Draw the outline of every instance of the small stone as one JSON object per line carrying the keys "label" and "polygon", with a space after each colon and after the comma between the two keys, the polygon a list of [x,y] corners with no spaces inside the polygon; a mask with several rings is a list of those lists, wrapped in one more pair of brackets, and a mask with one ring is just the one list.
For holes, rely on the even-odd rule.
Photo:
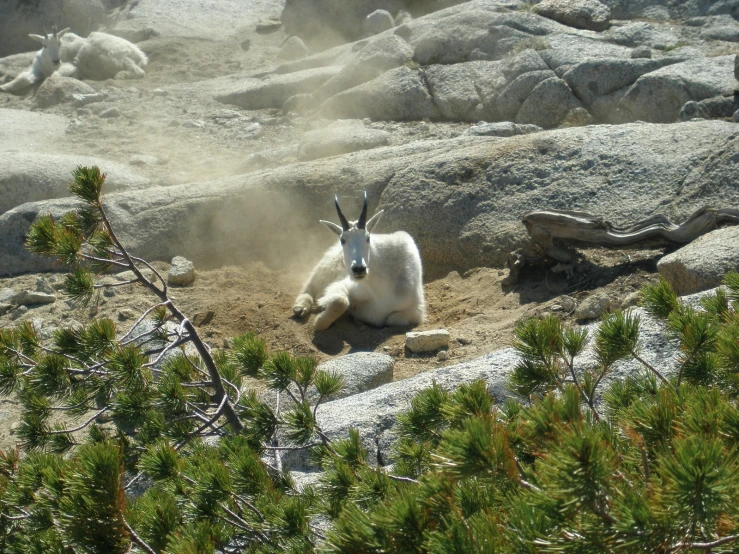
{"label": "small stone", "polygon": [[256,26],[256,31],[261,34],[265,34],[274,32],[278,30],[282,25],[281,21],[277,19],[266,19],[258,22]]}
{"label": "small stone", "polygon": [[456,339],[459,344],[464,345],[468,345],[472,344],[472,339],[471,339],[467,337],[459,337]]}
{"label": "small stone", "polygon": [[140,166],[150,166],[157,165],[161,162],[159,160],[156,156],[144,155],[132,155],[129,161],[129,165]]}
{"label": "small stone", "polygon": [[99,114],[99,117],[104,118],[114,118],[119,117],[121,116],[121,112],[119,108],[117,107],[112,107],[110,108],[105,110]]}
{"label": "small stone", "polygon": [[135,319],[136,318],[136,314],[132,309],[128,308],[124,308],[118,312],[118,317],[119,321],[123,321]]}
{"label": "small stone", "polygon": [[638,305],[640,298],[640,292],[632,292],[625,297],[622,301],[620,307],[624,309]]}
{"label": "small stone", "polygon": [[608,297],[601,293],[596,293],[584,300],[578,307],[575,312],[575,318],[585,320],[597,319],[610,308],[611,302]]}
{"label": "small stone", "polygon": [[248,51],[251,45],[251,43],[250,39],[244,39],[240,44],[241,49],[244,51]]}
{"label": "small stone", "polygon": [[107,99],[107,94],[99,92],[92,94],[77,94],[73,95],[74,100],[72,105],[75,107],[81,107],[89,104],[103,101]]}
{"label": "small stone", "polygon": [[36,281],[36,291],[45,293],[50,294],[54,294],[55,290],[51,284],[43,277],[39,277]]}
{"label": "small stone", "polygon": [[117,293],[116,293],[115,289],[107,287],[109,288],[103,288],[103,295],[108,298],[114,297]]}
{"label": "small stone", "polygon": [[157,97],[161,97],[168,96],[169,92],[163,89],[157,88],[152,91],[152,95]]}
{"label": "small stone", "polygon": [[28,308],[25,306],[21,305],[16,308],[12,311],[10,315],[12,320],[16,320],[24,314],[28,312]]}
{"label": "small stone", "polygon": [[449,332],[444,329],[438,329],[436,330],[410,332],[406,333],[406,341],[405,345],[411,352],[418,353],[430,353],[443,348],[447,348],[449,343]]}
{"label": "small stone", "polygon": [[13,309],[13,305],[4,303],[0,303],[0,315],[3,315]]}
{"label": "small stone", "polygon": [[205,124],[201,121],[193,120],[189,120],[185,122],[183,126],[187,128],[203,128]]}
{"label": "small stone", "polygon": [[194,264],[183,257],[179,256],[175,256],[172,261],[168,276],[168,284],[176,286],[186,286],[192,284],[195,277]]}
{"label": "small stone", "polygon": [[52,303],[56,301],[56,295],[37,291],[23,291],[10,298],[10,303],[18,305],[35,305]]}
{"label": "small stone", "polygon": [[442,362],[447,361],[449,360],[450,356],[449,352],[446,350],[442,350],[438,352],[436,357],[438,361]]}

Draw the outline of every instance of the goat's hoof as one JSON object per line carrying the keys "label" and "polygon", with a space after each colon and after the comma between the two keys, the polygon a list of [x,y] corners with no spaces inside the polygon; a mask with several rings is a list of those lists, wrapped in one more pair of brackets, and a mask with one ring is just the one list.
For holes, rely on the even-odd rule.
{"label": "goat's hoof", "polygon": [[296,317],[301,318],[301,319],[306,317],[309,313],[310,312],[310,308],[302,305],[295,305],[293,308],[293,312]]}

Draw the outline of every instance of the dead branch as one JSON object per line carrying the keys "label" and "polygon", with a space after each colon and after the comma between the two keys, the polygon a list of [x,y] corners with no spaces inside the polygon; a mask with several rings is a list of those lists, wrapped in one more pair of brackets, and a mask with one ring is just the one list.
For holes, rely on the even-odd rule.
{"label": "dead branch", "polygon": [[531,239],[529,246],[510,253],[508,258],[509,274],[503,281],[504,286],[517,283],[522,269],[529,262],[549,258],[559,262],[561,268],[567,269],[566,264],[573,264],[577,259],[577,253],[572,245],[565,244],[569,242],[601,246],[624,247],[647,241],[659,240],[669,243],[686,244],[705,234],[722,226],[739,224],[739,210],[730,208],[720,209],[709,207],[702,207],[696,211],[683,223],[679,225],[674,224],[664,215],[658,214],[630,226],[622,227],[614,225],[603,217],[583,212],[559,210],[549,210],[535,211],[525,214],[522,220]]}

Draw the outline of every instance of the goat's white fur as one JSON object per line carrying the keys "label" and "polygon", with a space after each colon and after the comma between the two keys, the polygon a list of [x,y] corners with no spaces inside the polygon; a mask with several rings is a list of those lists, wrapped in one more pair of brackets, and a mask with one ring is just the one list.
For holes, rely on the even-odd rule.
{"label": "goat's white fur", "polygon": [[42,81],[52,75],[61,66],[61,39],[69,30],[68,28],[57,32],[55,28],[50,34],[40,35],[30,34],[29,37],[42,44],[42,49],[37,52],[30,67],[25,71],[21,73],[14,79],[4,85],[0,86],[0,91],[18,94],[23,92],[35,84]]}
{"label": "goat's white fur", "polygon": [[77,69],[77,77],[83,79],[103,80],[109,78],[141,78],[145,76],[144,68],[148,63],[148,58],[136,45],[123,38],[117,36],[99,32],[92,32],[78,48],[74,63]]}
{"label": "goat's white fur", "polygon": [[[136,45],[120,37],[99,32],[92,32],[88,38],[81,37],[65,29],[56,34],[52,33],[45,37],[38,35],[29,35],[43,44],[44,48],[37,53],[32,66],[9,83],[0,87],[0,91],[21,94],[33,85],[46,79],[54,72],[62,76],[82,79],[101,80],[112,78],[141,78],[145,76],[144,68],[148,63],[148,58]],[[53,63],[53,56],[60,63]],[[56,37],[56,43],[51,38]]]}
{"label": "goat's white fur", "polygon": [[[325,221],[320,221],[340,237],[340,241],[329,249],[312,271],[293,307],[294,315],[305,318],[311,311],[315,300],[318,307],[322,309],[315,321],[315,329],[324,330],[347,311],[357,320],[376,326],[410,326],[420,324],[425,316],[425,304],[422,279],[422,266],[419,251],[412,237],[402,230],[391,234],[370,234],[382,215],[381,210],[368,221],[364,229],[358,228],[357,222],[352,222],[346,230],[335,224]],[[357,279],[354,268],[359,265],[366,267],[366,276]]]}

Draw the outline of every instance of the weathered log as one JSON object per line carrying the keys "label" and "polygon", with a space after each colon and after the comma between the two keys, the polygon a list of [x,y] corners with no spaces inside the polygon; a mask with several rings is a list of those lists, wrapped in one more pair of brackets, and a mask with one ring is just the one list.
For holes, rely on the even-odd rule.
{"label": "weathered log", "polygon": [[567,241],[601,246],[624,247],[647,241],[661,240],[669,243],[686,244],[705,234],[722,226],[739,224],[739,210],[730,208],[722,209],[704,207],[697,210],[681,225],[674,224],[666,216],[659,214],[627,227],[616,226],[609,222],[604,217],[576,211],[554,210],[535,211],[525,214],[522,220],[531,238],[531,245],[510,253],[508,260],[510,273],[503,281],[504,286],[518,282],[521,270],[529,262],[549,257],[563,264],[573,264],[577,258],[577,253],[571,245],[562,244]]}

